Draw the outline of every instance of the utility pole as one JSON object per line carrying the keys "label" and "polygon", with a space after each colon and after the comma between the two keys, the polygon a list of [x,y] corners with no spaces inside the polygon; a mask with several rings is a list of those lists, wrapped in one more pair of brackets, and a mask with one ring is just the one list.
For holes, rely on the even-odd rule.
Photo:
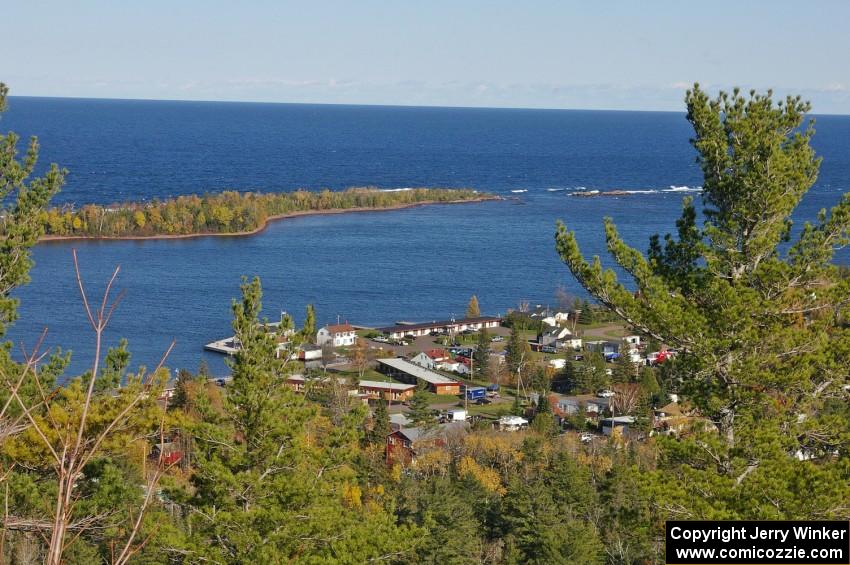
{"label": "utility pole", "polygon": [[[465,410],[468,415],[468,402],[469,398],[468,391],[469,387],[467,386],[464,391],[464,404]],[[474,356],[470,356],[470,382],[473,377],[474,373]]]}

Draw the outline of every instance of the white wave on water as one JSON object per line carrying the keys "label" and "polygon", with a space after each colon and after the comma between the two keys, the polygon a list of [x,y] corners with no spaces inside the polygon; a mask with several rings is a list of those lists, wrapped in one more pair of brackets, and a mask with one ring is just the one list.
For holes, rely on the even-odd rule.
{"label": "white wave on water", "polygon": [[546,190],[549,192],[557,192],[564,191],[567,189],[563,188],[547,188]]}
{"label": "white wave on water", "polygon": [[379,189],[379,191],[384,192],[398,192],[409,191],[413,190],[413,188],[407,187],[402,187],[404,188],[383,189]]}
{"label": "white wave on water", "polygon": [[[587,190],[583,187],[572,189],[568,195],[594,195],[598,194],[614,196],[621,195],[637,195],[648,194],[671,193],[693,193],[702,192],[702,187],[697,187],[670,185],[669,188],[659,189],[652,188],[640,189],[633,189],[629,190],[625,189]],[[578,192],[580,188],[582,192]]]}
{"label": "white wave on water", "polygon": [[670,185],[669,189],[663,189],[662,192],[701,192],[703,187],[696,187],[682,186]]}
{"label": "white wave on water", "polygon": [[526,189],[517,189],[515,190],[511,190],[512,193],[525,193],[529,191]]}

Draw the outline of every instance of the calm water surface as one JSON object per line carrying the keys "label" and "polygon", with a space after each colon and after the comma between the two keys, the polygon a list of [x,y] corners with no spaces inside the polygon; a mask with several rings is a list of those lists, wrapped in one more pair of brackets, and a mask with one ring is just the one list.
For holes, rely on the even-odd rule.
{"label": "calm water surface", "polygon": [[[553,250],[554,222],[560,218],[579,233],[586,254],[604,253],[601,219],[611,215],[627,240],[644,250],[650,233],[672,229],[684,193],[662,191],[674,186],[699,187],[701,177],[688,142],[689,126],[680,113],[650,113],[113,101],[13,98],[0,128],[40,136],[43,161],[55,161],[72,171],[59,204],[108,203],[228,189],[292,190],[299,187],[336,189],[367,184],[389,189],[410,186],[463,186],[498,193],[512,200],[467,205],[422,207],[400,211],[305,217],[278,222],[254,237],[150,241],[41,243],[35,250],[31,284],[15,293],[21,300],[20,319],[8,334],[13,340],[31,343],[46,325],[49,345],[73,350],[73,370],[82,370],[90,361],[92,345],[73,277],[70,249],[76,248],[93,295],[103,286],[115,264],[122,268],[118,286],[127,293],[110,329],[109,341],[129,338],[134,364],[153,365],[172,338],[178,339],[169,366],[195,368],[205,355],[219,374],[226,371],[218,356],[202,353],[202,344],[229,334],[230,305],[243,274],[263,278],[265,311],[271,319],[287,309],[301,319],[306,302],[315,303],[320,323],[342,319],[359,324],[388,324],[400,319],[423,320],[462,314],[470,294],[477,294],[486,313],[500,313],[522,301],[553,303],[557,287],[580,292]],[[819,118],[814,146],[824,158],[819,182],[797,212],[800,221],[835,203],[850,186],[850,117],[823,116]],[[573,191],[593,190],[656,190],[624,197],[580,198],[567,196]]]}

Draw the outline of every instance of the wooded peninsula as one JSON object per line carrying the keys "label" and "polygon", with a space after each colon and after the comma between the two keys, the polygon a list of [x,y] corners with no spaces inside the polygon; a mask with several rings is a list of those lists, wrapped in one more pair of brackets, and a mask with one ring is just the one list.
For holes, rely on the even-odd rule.
{"label": "wooded peninsula", "polygon": [[326,190],[318,191],[299,190],[291,192],[271,193],[229,191],[199,195],[190,195],[141,203],[127,203],[109,206],[89,204],[76,209],[72,206],[54,207],[42,212],[40,218],[44,228],[43,240],[83,238],[113,238],[117,239],[191,237],[213,235],[247,235],[263,230],[269,221],[293,216],[396,209],[429,204],[463,203],[497,199],[497,196],[466,189],[421,188],[382,190],[372,187],[363,187],[337,191]]}

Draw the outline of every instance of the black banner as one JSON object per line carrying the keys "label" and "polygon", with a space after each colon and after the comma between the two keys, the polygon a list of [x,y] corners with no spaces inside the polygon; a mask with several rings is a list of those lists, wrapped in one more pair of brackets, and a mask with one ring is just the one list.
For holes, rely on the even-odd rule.
{"label": "black banner", "polygon": [[707,565],[718,564],[741,565],[850,565],[850,523],[842,521],[667,521],[666,526],[666,563],[670,565]]}

